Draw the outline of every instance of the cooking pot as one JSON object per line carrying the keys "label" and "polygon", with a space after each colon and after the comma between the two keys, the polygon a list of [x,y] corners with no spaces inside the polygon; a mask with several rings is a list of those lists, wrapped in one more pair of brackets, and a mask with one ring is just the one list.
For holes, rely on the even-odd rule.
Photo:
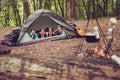
{"label": "cooking pot", "polygon": [[91,43],[98,42],[100,38],[96,38],[96,35],[93,33],[89,33],[91,32],[85,34],[85,38],[87,42],[93,42]]}

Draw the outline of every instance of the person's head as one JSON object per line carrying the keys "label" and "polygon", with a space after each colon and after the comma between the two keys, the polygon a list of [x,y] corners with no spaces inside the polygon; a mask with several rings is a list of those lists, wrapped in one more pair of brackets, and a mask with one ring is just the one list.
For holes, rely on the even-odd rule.
{"label": "person's head", "polygon": [[40,29],[40,34],[45,34],[45,30],[44,29]]}
{"label": "person's head", "polygon": [[49,27],[48,32],[48,36],[50,36],[48,37],[53,36],[53,29]]}
{"label": "person's head", "polygon": [[62,28],[61,25],[57,25],[57,31],[61,33],[62,32]]}
{"label": "person's head", "polygon": [[49,27],[48,32],[53,32],[53,29]]}
{"label": "person's head", "polygon": [[35,34],[36,30],[35,29],[31,29],[31,34]]}

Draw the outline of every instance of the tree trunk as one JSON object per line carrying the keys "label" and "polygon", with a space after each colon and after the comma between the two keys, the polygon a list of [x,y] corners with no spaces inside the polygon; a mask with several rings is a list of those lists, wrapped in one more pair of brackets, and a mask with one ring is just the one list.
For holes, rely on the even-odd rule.
{"label": "tree trunk", "polygon": [[66,17],[67,19],[71,18],[70,14],[71,10],[70,8],[71,4],[70,6],[70,0],[66,0]]}
{"label": "tree trunk", "polygon": [[[64,18],[65,16],[64,16],[64,6],[62,6],[62,4],[60,3],[61,0],[58,0],[58,4],[60,6],[60,11],[61,11],[62,17]],[[62,0],[62,1],[64,1]]]}
{"label": "tree trunk", "polygon": [[35,2],[35,0],[31,0],[33,1],[34,12],[35,11],[37,10]]}
{"label": "tree trunk", "polygon": [[111,1],[112,7],[112,9],[113,15],[115,11],[113,10],[115,10],[114,5],[114,1],[113,0]]}
{"label": "tree trunk", "polygon": [[[102,7],[99,2],[98,0],[97,0],[97,4],[99,8],[100,12],[101,10],[102,16],[105,16],[105,9],[103,8]],[[104,3],[103,4],[104,6]]]}
{"label": "tree trunk", "polygon": [[92,19],[95,19],[93,18],[97,19],[97,15],[96,12],[97,14],[96,7],[94,1],[95,0],[92,0],[93,11],[92,14]]}
{"label": "tree trunk", "polygon": [[58,12],[58,8],[57,5],[56,0],[54,0],[55,11]]}
{"label": "tree trunk", "polygon": [[51,4],[50,0],[48,0],[48,9],[51,10]]}
{"label": "tree trunk", "polygon": [[45,9],[51,10],[51,4],[50,0],[45,0],[44,6],[44,10]]}
{"label": "tree trunk", "polygon": [[67,19],[71,18],[75,18],[74,13],[75,12],[74,3],[75,3],[74,0],[66,0],[66,17]]}
{"label": "tree trunk", "polygon": [[104,9],[103,13],[104,11],[103,16],[106,17],[107,16],[108,6],[108,0],[103,0],[104,5],[103,6],[103,11]]}
{"label": "tree trunk", "polygon": [[74,18],[75,18],[75,7],[74,3],[75,5],[75,0],[72,0],[71,3],[72,7],[71,5],[71,17]]}
{"label": "tree trunk", "polygon": [[56,0],[54,0],[55,12],[59,14],[60,14],[60,11],[58,9],[58,4]]}
{"label": "tree trunk", "polygon": [[5,18],[1,18],[2,21],[1,22],[3,26],[9,26],[10,24],[10,5],[7,5],[6,8],[7,9],[3,11],[3,17]]}
{"label": "tree trunk", "polygon": [[42,9],[42,0],[39,0],[39,8]]}
{"label": "tree trunk", "polygon": [[[83,13],[82,12],[81,8],[80,8],[81,6],[80,6],[80,1],[78,3],[75,2],[74,4],[75,4],[76,7],[78,9],[78,18],[80,18],[81,16],[84,17]],[[75,15],[77,15],[75,14]],[[76,12],[75,12],[76,13]],[[76,17],[76,16],[75,17]]]}
{"label": "tree trunk", "polygon": [[26,19],[30,14],[30,11],[29,4],[27,0],[24,0],[24,11]]}
{"label": "tree trunk", "polygon": [[116,2],[116,13],[117,19],[120,19],[120,1],[118,0]]}
{"label": "tree trunk", "polygon": [[10,1],[13,9],[16,21],[16,26],[21,26],[21,20],[18,8],[17,7],[17,2],[14,0],[12,0]]}
{"label": "tree trunk", "polygon": [[0,12],[1,10],[1,4],[2,0],[0,0]]}
{"label": "tree trunk", "polygon": [[90,8],[89,10],[90,6],[90,1],[88,2],[87,0],[87,7],[86,5],[84,1],[85,0],[82,0],[83,5],[86,12],[87,19],[90,19]]}

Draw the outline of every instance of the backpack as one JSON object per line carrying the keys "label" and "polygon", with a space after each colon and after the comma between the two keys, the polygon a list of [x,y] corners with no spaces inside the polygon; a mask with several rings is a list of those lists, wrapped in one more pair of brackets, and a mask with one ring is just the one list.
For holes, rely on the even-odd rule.
{"label": "backpack", "polygon": [[16,46],[18,44],[16,44],[19,37],[20,31],[20,29],[14,29],[13,31],[6,35],[5,34],[4,42],[1,43],[9,46]]}

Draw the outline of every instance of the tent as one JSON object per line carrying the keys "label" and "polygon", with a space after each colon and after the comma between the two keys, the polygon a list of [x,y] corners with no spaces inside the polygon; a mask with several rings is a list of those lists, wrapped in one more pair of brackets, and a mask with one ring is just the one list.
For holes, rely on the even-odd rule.
{"label": "tent", "polygon": [[[77,35],[73,27],[72,27],[61,17],[55,13],[52,12],[48,10],[41,9],[39,10],[38,10],[34,12],[29,16],[28,17],[21,27],[19,32],[19,36],[16,42],[13,42],[17,45],[22,45],[34,43],[39,42],[50,40],[54,40],[63,39],[75,37]],[[66,35],[55,36],[46,38],[41,38],[36,40],[24,41],[22,40],[26,40],[24,38],[26,33],[30,32],[30,31],[33,27],[35,30],[46,29],[48,27],[54,28],[53,29],[54,31],[57,27],[55,26],[60,25],[61,25],[63,30],[64,31]]]}

